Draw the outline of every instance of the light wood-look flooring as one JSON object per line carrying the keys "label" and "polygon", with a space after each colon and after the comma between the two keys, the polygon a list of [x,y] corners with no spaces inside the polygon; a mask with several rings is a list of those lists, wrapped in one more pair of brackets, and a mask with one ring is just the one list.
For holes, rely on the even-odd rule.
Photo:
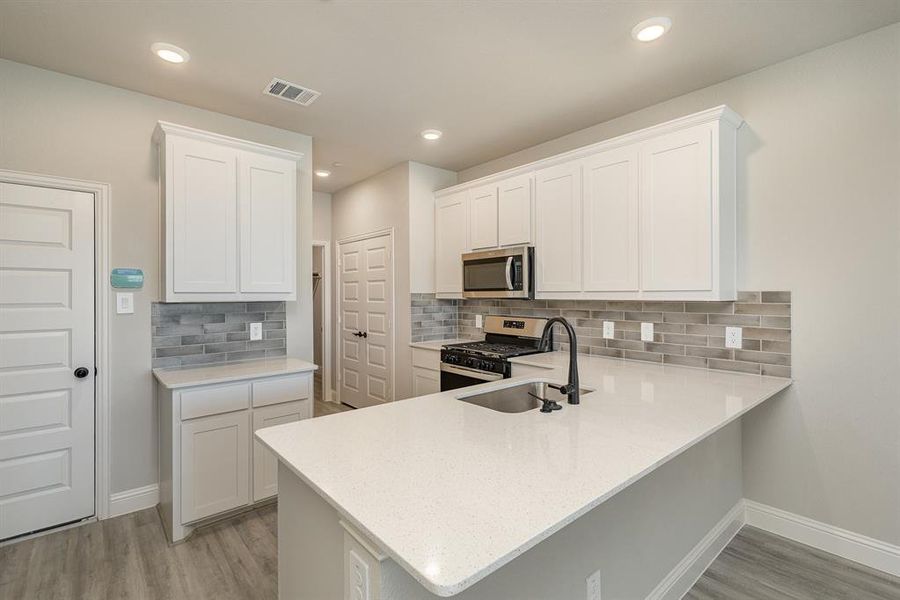
{"label": "light wood-look flooring", "polygon": [[[155,508],[47,535],[0,548],[0,599],[105,600],[274,600],[277,596],[276,506],[270,505],[200,529],[184,543],[168,546]],[[873,570],[750,527],[745,526],[685,597],[692,600],[900,600],[900,579]]]}
{"label": "light wood-look flooring", "polygon": [[320,400],[314,400],[314,416],[317,417],[325,415],[334,414],[351,410],[355,409],[347,405],[333,402],[327,402]]}
{"label": "light wood-look flooring", "polygon": [[684,598],[684,600],[900,600],[900,579],[887,574],[746,525],[710,566]]}
{"label": "light wood-look flooring", "polygon": [[0,548],[0,600],[273,600],[277,599],[276,508],[273,504],[197,530],[186,542],[172,546],[168,545],[156,509],[149,509],[35,538]]}

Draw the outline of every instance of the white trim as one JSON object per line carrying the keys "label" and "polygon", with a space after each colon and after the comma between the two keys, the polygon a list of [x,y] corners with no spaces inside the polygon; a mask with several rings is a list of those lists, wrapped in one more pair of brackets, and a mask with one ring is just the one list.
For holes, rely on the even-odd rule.
{"label": "white trim", "polygon": [[750,500],[745,500],[746,524],[756,527],[792,540],[896,576],[900,576],[900,546],[895,545],[805,517]]}
{"label": "white trim", "polygon": [[[335,252],[337,264],[336,277],[337,288],[340,289],[341,283],[340,246],[344,244],[387,235],[390,243],[390,262],[392,286],[391,292],[392,304],[390,311],[391,359],[390,401],[396,401],[396,307],[397,303],[396,292],[397,281],[396,283],[395,244],[394,227],[383,229],[346,237],[336,241],[335,246]],[[339,350],[336,354],[336,363],[335,368],[337,372],[336,380],[335,401],[341,403],[340,393],[341,383],[341,353]],[[341,325],[339,294],[336,294],[337,313],[336,322],[338,326],[335,341],[339,343],[341,336],[340,323]]]}
{"label": "white trim", "polygon": [[742,117],[724,104],[712,108],[632,132],[531,162],[526,164],[436,191],[435,198],[439,198],[472,188],[497,182],[514,176],[530,174],[532,171],[583,158],[593,154],[645,140],[666,133],[705,123],[724,121],[736,129],[745,122]]}
{"label": "white trim", "polygon": [[286,149],[254,142],[164,121],[159,121],[153,133],[153,141],[160,145],[165,135],[175,135],[228,146],[249,151],[298,161],[304,157],[303,153]]}
{"label": "white trim", "polygon": [[722,518],[666,576],[647,597],[646,600],[678,600],[686,594],[721,552],[728,545],[744,524],[744,503],[742,499]]}
{"label": "white trim", "polygon": [[159,489],[157,484],[152,484],[145,486],[112,494],[109,496],[109,518],[115,517],[146,509],[155,507],[159,501]]}
{"label": "white trim", "polygon": [[95,383],[95,515],[99,520],[109,517],[110,441],[110,417],[109,413],[110,381],[109,351],[110,341],[110,309],[109,305],[110,289],[108,273],[110,269],[110,241],[111,237],[110,218],[111,186],[105,183],[5,170],[0,170],[0,181],[12,183],[92,193],[95,200],[95,362],[98,372]]}
{"label": "white trim", "polygon": [[329,402],[333,401],[331,383],[331,341],[334,333],[331,322],[331,269],[330,242],[321,240],[312,240],[312,247],[322,247],[323,262],[320,274],[322,289],[322,316],[323,324],[322,339],[323,343],[321,373],[323,401]]}

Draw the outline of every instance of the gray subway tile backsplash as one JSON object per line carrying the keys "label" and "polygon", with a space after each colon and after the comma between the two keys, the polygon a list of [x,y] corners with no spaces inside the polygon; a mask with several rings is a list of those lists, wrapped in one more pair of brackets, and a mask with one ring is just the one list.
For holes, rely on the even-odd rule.
{"label": "gray subway tile backsplash", "polygon": [[[202,365],[281,356],[286,355],[285,302],[257,302],[209,303],[153,303],[151,311],[152,337],[152,367],[172,367]],[[249,340],[249,326],[250,322],[262,322],[263,339],[256,341]]]}
{"label": "gray subway tile backsplash", "polygon": [[[484,331],[475,327],[475,315],[564,316],[572,322],[579,337],[579,351],[590,354],[677,365],[786,377],[791,376],[791,293],[787,291],[738,291],[737,302],[702,302],[567,300],[460,300],[438,299],[432,294],[413,294],[411,299],[412,341],[464,338],[481,339]],[[725,348],[725,326],[743,327],[742,349]],[[654,342],[640,341],[640,322],[654,322]],[[606,320],[615,321],[616,336],[610,340],[602,338],[602,323]],[[566,340],[561,330],[556,340]],[[557,343],[557,347],[566,348],[567,343]]]}

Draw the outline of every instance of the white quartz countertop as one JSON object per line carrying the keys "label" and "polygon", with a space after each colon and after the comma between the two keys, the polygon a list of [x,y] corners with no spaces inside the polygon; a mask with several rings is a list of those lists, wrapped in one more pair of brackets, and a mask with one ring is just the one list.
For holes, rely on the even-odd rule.
{"label": "white quartz countertop", "polygon": [[[586,356],[579,356],[581,385],[595,390],[582,396],[582,403],[546,415],[536,410],[515,414],[502,413],[458,400],[462,396],[533,380],[565,381],[567,355],[560,352],[514,359],[555,367],[542,376],[529,375],[264,429],[256,434],[285,464],[431,592],[444,597],[458,594],[648,473],[791,384],[791,380]],[[352,438],[353,444],[334,444]]]}
{"label": "white quartz countertop", "polygon": [[204,366],[153,369],[153,374],[159,383],[169,389],[212,384],[262,377],[284,375],[314,371],[319,368],[314,364],[297,358],[280,358],[264,359]]}
{"label": "white quartz countertop", "polygon": [[420,342],[410,342],[409,347],[439,351],[444,345],[468,342],[475,341],[471,339],[448,339],[446,340],[436,340]]}

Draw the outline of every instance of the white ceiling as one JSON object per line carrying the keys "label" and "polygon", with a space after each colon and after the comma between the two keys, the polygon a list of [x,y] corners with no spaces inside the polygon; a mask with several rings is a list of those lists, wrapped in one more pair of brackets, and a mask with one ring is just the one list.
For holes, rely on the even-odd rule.
{"label": "white ceiling", "polygon": [[[159,2],[20,2],[7,0],[0,5],[0,56],[13,60],[312,135],[315,166],[333,170],[332,178],[314,181],[317,190],[334,191],[407,159],[455,170],[465,168],[900,20],[900,0],[669,0],[582,2],[351,1]],[[308,109],[260,93],[274,75],[322,91],[322,96]],[[672,31],[657,42],[641,45],[629,36],[636,22],[658,14],[673,18]],[[174,42],[192,54],[189,63],[177,66],[160,61],[148,51],[154,41]],[[417,133],[428,127],[444,130],[444,138],[435,144],[423,141]]]}

